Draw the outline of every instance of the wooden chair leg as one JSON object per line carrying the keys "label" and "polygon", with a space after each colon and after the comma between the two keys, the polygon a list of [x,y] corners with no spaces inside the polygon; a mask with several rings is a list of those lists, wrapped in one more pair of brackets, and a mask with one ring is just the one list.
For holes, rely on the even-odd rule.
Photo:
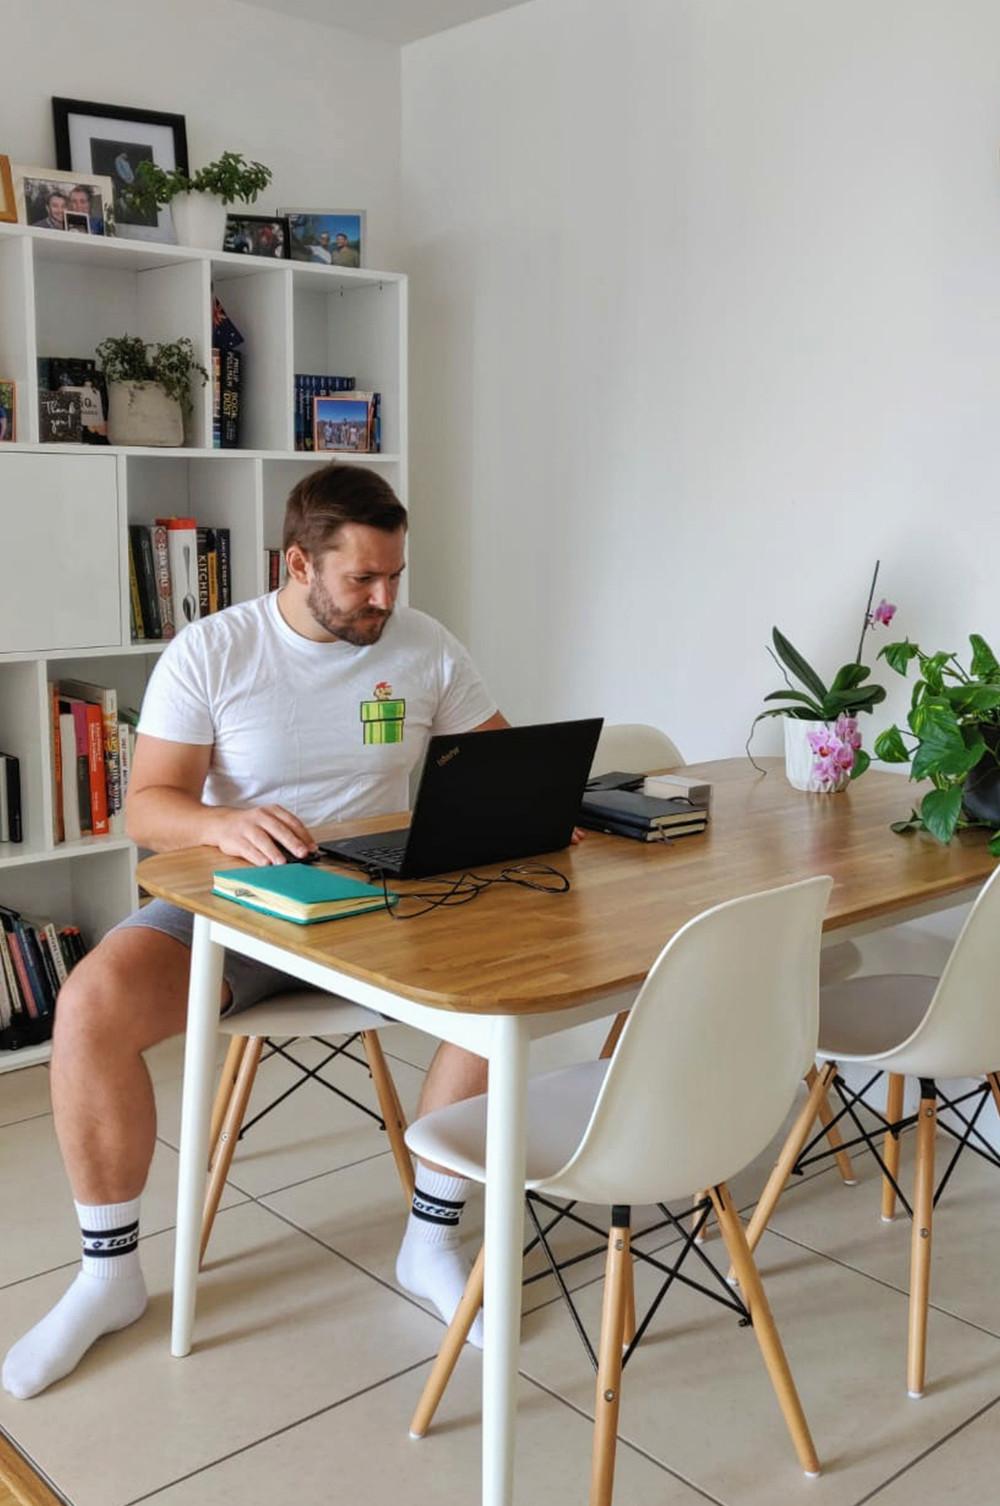
{"label": "wooden chair leg", "polygon": [[[702,1243],[710,1237],[710,1214],[696,1237],[697,1243]],[[707,1189],[701,1189],[695,1195],[693,1200],[696,1210],[709,1195]],[[700,1212],[695,1212],[692,1216],[692,1223],[696,1226],[700,1216]]]}
{"label": "wooden chair leg", "polygon": [[213,1160],[225,1115],[235,1084],[246,1043],[249,1038],[245,1036],[231,1036],[212,1111],[209,1146],[209,1167]]}
{"label": "wooden chair leg", "polygon": [[484,1278],[484,1247],[481,1247],[467,1282],[463,1296],[448,1328],[410,1424],[410,1437],[416,1439],[422,1438],[428,1430],[453,1372],[464,1343],[483,1302]]}
{"label": "wooden chair leg", "polygon": [[[905,1082],[904,1075],[890,1073],[888,1079],[886,1105],[886,1116],[890,1124],[896,1124],[902,1117]],[[883,1142],[883,1161],[892,1176],[898,1183],[901,1147],[899,1137],[887,1132]],[[881,1212],[882,1222],[894,1221],[896,1210],[896,1193],[892,1183],[884,1175],[882,1179]]]}
{"label": "wooden chair leg", "polygon": [[622,1369],[622,1341],[626,1317],[629,1277],[632,1269],[629,1226],[613,1223],[609,1234],[598,1357],[590,1498],[590,1506],[611,1506],[613,1487]]}
{"label": "wooden chair leg", "polygon": [[626,1264],[624,1313],[622,1335],[622,1350],[627,1349],[635,1336],[636,1328],[635,1290],[635,1264],[630,1256]]}
{"label": "wooden chair leg", "polygon": [[[817,1115],[826,1132],[828,1143],[835,1153],[835,1160],[845,1185],[857,1185],[849,1153],[843,1148],[843,1140],[838,1127],[829,1127],[834,1117],[825,1090],[819,1101]],[[817,1075],[816,1069],[812,1068],[806,1075],[806,1084],[811,1088]]]}
{"label": "wooden chair leg", "polygon": [[622,1011],[616,1016],[603,1045],[598,1059],[609,1059],[613,1053],[628,1017],[628,1011]]}
{"label": "wooden chair leg", "polygon": [[912,1225],[907,1370],[907,1391],[912,1398],[919,1398],[924,1394],[926,1343],[931,1257],[937,1100],[931,1083],[922,1081],[916,1140],[916,1162]]}
{"label": "wooden chair leg", "polygon": [[[755,1249],[776,1206],[786,1181],[804,1146],[818,1114],[818,1105],[836,1071],[835,1063],[825,1063],[819,1072],[812,1070],[810,1088],[807,1098],[789,1133],[754,1211],[746,1231],[746,1240],[751,1252]],[[731,1270],[730,1279],[737,1274]]]}
{"label": "wooden chair leg", "polygon": [[755,1335],[802,1468],[810,1476],[819,1475],[820,1465],[793,1379],[744,1230],[727,1187],[721,1183],[711,1194],[718,1222],[741,1287],[744,1301],[751,1315]]}
{"label": "wooden chair leg", "polygon": [[1000,1115],[1000,1074],[992,1072],[987,1074],[987,1080],[991,1089],[993,1099],[998,1115]]}
{"label": "wooden chair leg", "polygon": [[246,1041],[238,1074],[221,1128],[208,1182],[204,1207],[199,1260],[203,1260],[211,1234],[225,1182],[229,1172],[259,1063],[264,1043],[264,1037],[249,1037]]}
{"label": "wooden chair leg", "polygon": [[362,1031],[361,1037],[392,1152],[407,1208],[412,1204],[415,1182],[413,1163],[405,1143],[406,1122],[403,1117],[395,1087],[384,1057],[376,1031]]}

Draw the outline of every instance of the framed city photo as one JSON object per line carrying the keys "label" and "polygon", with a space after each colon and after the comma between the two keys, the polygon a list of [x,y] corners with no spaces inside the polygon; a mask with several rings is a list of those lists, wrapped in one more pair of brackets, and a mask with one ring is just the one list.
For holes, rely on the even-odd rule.
{"label": "framed city photo", "polygon": [[0,155],[0,222],[17,222],[17,210],[10,162],[8,157]]}
{"label": "framed city photo", "polygon": [[[67,173],[44,167],[14,165],[13,170],[15,200],[21,222],[34,227],[65,231],[83,229],[86,220],[87,233],[94,235],[114,234],[113,188],[110,178],[82,173]],[[71,222],[67,224],[67,215],[73,216]]]}
{"label": "framed city photo", "polygon": [[316,264],[358,268],[364,264],[365,211],[306,210],[284,209],[278,212],[289,221],[291,259]]}
{"label": "framed city photo", "polygon": [[364,392],[353,392],[331,396],[314,398],[314,451],[337,451],[370,452],[372,448],[373,394]]}
{"label": "framed city photo", "polygon": [[287,220],[283,217],[229,213],[226,220],[226,231],[223,247],[224,251],[267,257],[273,259],[286,259],[288,255],[289,230]]}
{"label": "framed city photo", "polygon": [[176,168],[189,171],[185,119],[182,115],[57,97],[52,100],[57,161],[61,170],[107,175],[113,185],[117,234],[135,239],[174,242],[174,232],[169,207],[154,211],[139,208],[128,202],[124,191],[134,182],[136,170],[142,161],[151,161],[167,171]]}

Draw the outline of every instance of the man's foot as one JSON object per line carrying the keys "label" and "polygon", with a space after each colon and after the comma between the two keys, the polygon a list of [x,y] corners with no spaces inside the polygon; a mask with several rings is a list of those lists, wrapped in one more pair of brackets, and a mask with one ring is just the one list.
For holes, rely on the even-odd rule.
{"label": "man's foot", "polygon": [[125,1279],[106,1280],[82,1271],[55,1307],[11,1348],[3,1365],[2,1380],[4,1388],[15,1397],[23,1399],[36,1395],[74,1370],[84,1355],[99,1337],[130,1325],[142,1316],[147,1304],[146,1286],[139,1269]]}
{"label": "man's foot", "polygon": [[[462,1296],[471,1270],[471,1264],[461,1250],[428,1243],[409,1227],[401,1245],[396,1264],[396,1278],[400,1285],[413,1295],[430,1301],[449,1325]],[[482,1311],[477,1315],[468,1336],[468,1342],[481,1349],[483,1345]]]}

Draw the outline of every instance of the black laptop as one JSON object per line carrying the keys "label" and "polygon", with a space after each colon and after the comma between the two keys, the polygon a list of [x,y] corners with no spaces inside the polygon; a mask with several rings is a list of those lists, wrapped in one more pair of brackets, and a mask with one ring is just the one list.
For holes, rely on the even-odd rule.
{"label": "black laptop", "polygon": [[430,738],[410,827],[318,844],[326,855],[396,878],[414,878],[555,851],[569,845],[603,722],[597,718]]}

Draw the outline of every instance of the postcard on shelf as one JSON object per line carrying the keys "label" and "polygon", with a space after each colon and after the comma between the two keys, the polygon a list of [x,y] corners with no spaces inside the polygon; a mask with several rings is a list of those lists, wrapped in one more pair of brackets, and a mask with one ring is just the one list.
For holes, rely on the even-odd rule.
{"label": "postcard on shelf", "polygon": [[373,449],[373,393],[351,392],[313,398],[313,438],[315,451],[344,451],[366,453]]}
{"label": "postcard on shelf", "polygon": [[39,393],[39,438],[41,443],[80,443],[82,436],[81,413],[79,396],[75,392],[61,391]]}

